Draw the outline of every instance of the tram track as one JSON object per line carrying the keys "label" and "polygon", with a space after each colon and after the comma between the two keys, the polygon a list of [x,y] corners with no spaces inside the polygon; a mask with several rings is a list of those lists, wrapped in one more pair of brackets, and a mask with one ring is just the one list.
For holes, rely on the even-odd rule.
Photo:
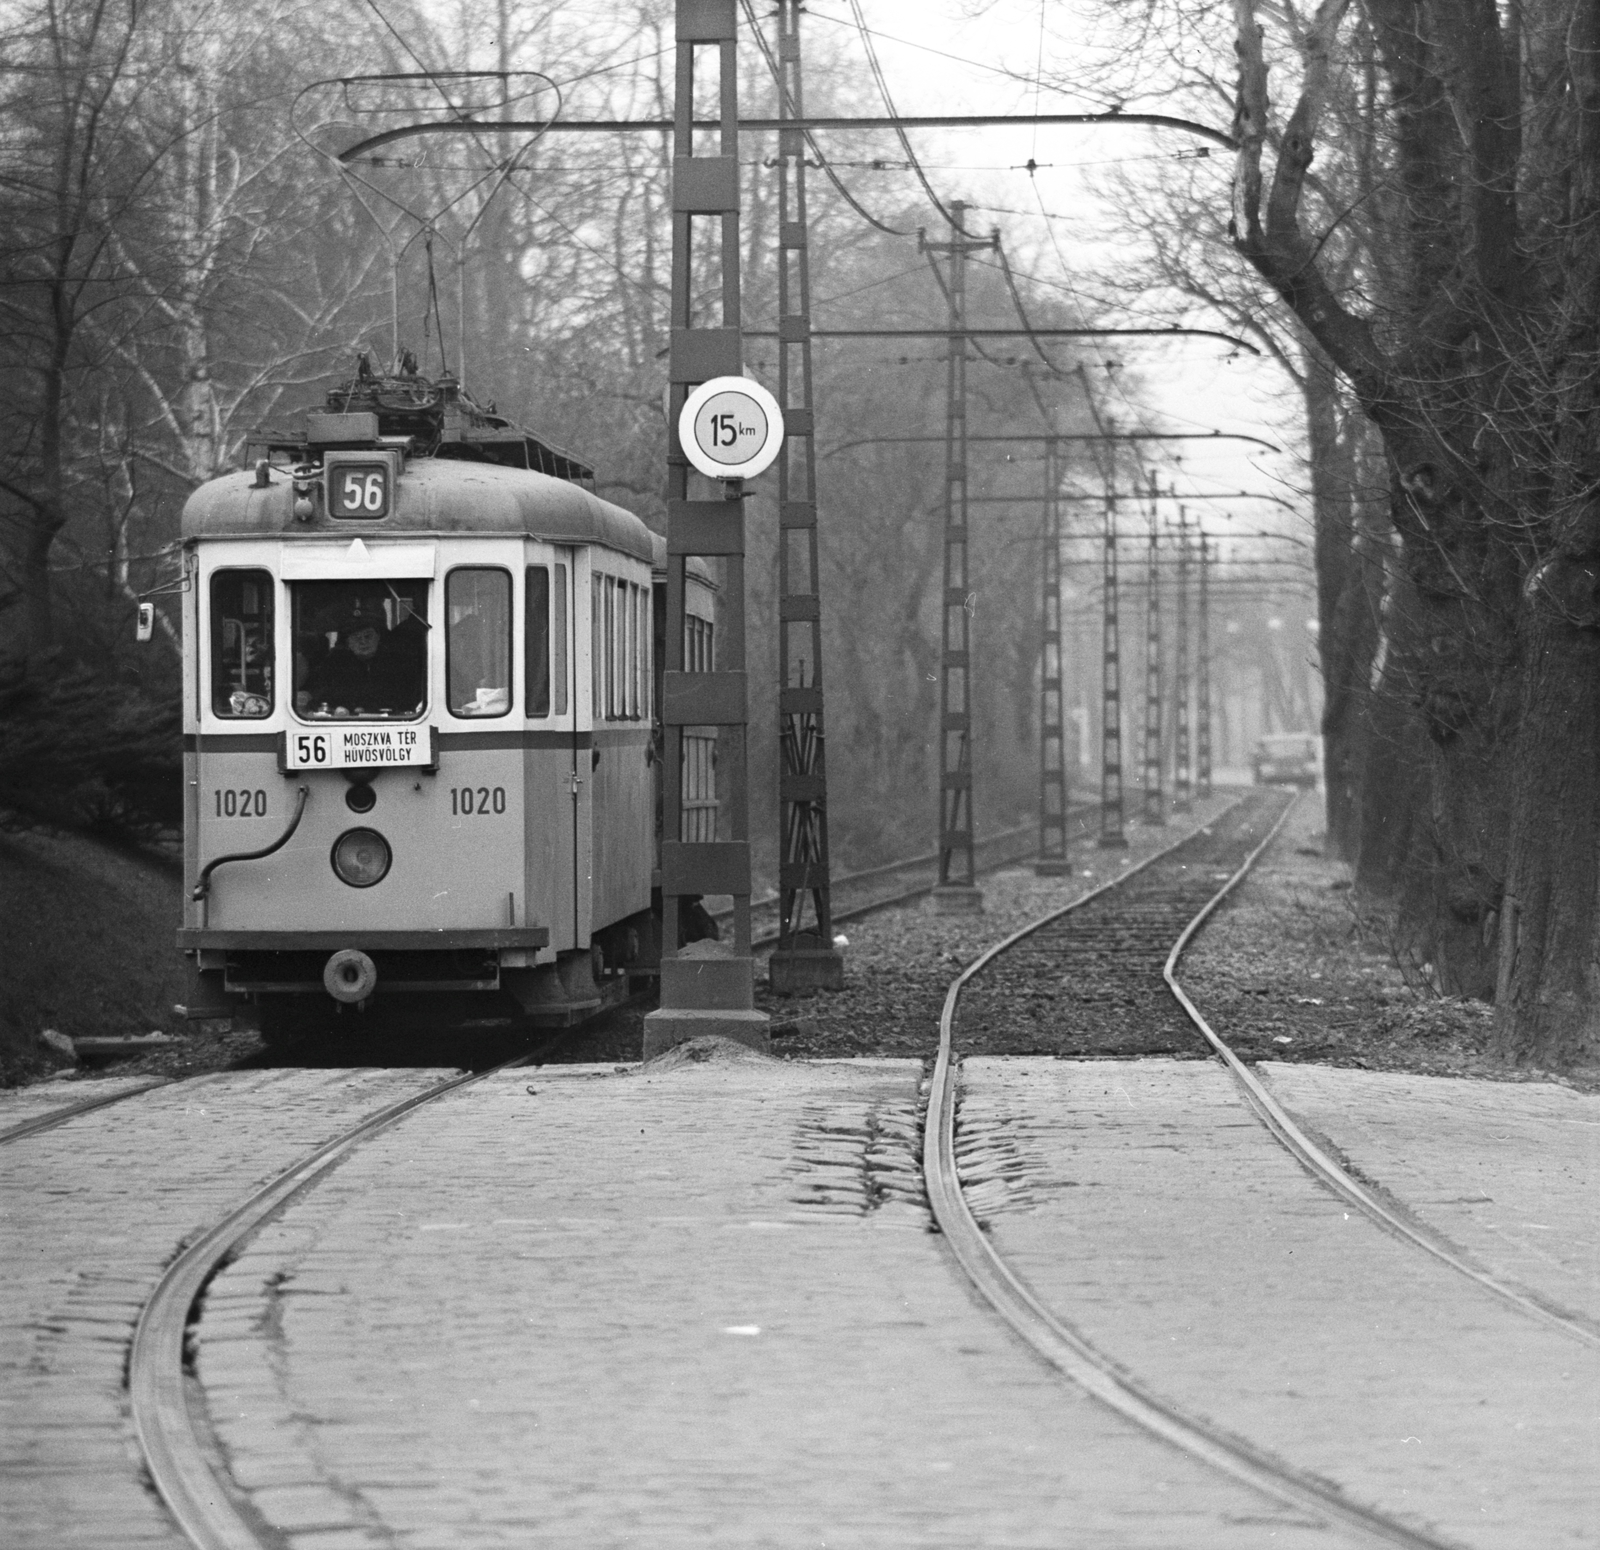
{"label": "tram track", "polygon": [[[1450,1543],[1347,1498],[1340,1488],[1159,1395],[1117,1360],[1072,1328],[1039,1297],[980,1226],[963,1190],[956,1149],[959,1066],[956,1046],[964,996],[985,971],[1012,969],[1022,960],[1031,979],[1061,945],[1066,923],[1080,924],[1075,958],[1144,956],[1146,975],[1155,972],[1150,952],[1164,929],[1168,951],[1156,954],[1162,985],[1228,1068],[1258,1119],[1307,1172],[1384,1230],[1428,1254],[1523,1314],[1592,1346],[1593,1332],[1467,1264],[1462,1255],[1419,1230],[1372,1195],[1301,1131],[1258,1079],[1208,1024],[1175,978],[1182,954],[1215,911],[1248,875],[1293,811],[1291,802],[1221,880],[1216,873],[1215,830],[1224,826],[1228,813],[1076,901],[1023,926],[967,965],[946,990],[923,1141],[923,1171],[930,1207],[959,1267],[990,1306],[1044,1361],[1122,1416],[1202,1462],[1286,1505],[1323,1515],[1382,1543],[1417,1550],[1441,1550]],[[1173,912],[1180,905],[1190,914],[1173,935]],[[1195,908],[1196,884],[1204,875],[1207,895]],[[1132,908],[1105,907],[1132,894]],[[1169,899],[1150,897],[1166,881]]]}
{"label": "tram track", "polygon": [[373,1112],[310,1151],[274,1177],[182,1249],[166,1269],[140,1313],[130,1345],[127,1372],[130,1417],[150,1482],[196,1550],[258,1550],[277,1543],[276,1534],[264,1533],[232,1484],[213,1467],[212,1455],[191,1408],[185,1341],[193,1311],[213,1276],[236,1254],[242,1245],[297,1196],[310,1189],[356,1149],[421,1108],[509,1069],[534,1065],[571,1035],[566,1029],[559,1036],[484,1071],[459,1073]]}
{"label": "tram track", "polygon": [[84,1099],[55,1108],[0,1131],[0,1145],[46,1132],[79,1117],[144,1094],[169,1084],[170,1078],[158,1077],[115,1092]]}

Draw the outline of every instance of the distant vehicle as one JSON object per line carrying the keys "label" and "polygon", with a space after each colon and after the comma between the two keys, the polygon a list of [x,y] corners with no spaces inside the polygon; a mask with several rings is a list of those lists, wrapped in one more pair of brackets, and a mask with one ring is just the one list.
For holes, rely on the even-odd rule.
{"label": "distant vehicle", "polygon": [[1320,770],[1319,739],[1315,734],[1299,733],[1285,733],[1265,736],[1258,741],[1252,759],[1254,781],[1258,784],[1290,784],[1309,787],[1317,783]]}

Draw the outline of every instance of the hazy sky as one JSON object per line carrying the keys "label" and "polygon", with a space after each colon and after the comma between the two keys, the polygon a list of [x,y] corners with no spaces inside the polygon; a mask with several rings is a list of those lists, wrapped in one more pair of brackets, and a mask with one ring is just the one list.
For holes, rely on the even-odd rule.
{"label": "hazy sky", "polygon": [[[1202,142],[1137,128],[1019,126],[999,129],[913,132],[912,144],[940,198],[964,197],[981,208],[974,224],[999,226],[1015,266],[1070,295],[1098,296],[1101,279],[1132,259],[1096,184],[1113,165],[1137,178],[1142,167],[1195,150]],[[1005,112],[1095,112],[1106,104],[1038,85],[1039,63],[1058,78],[1082,58],[1095,30],[1095,6],[1037,0],[861,0],[896,107],[903,115]],[[1140,369],[1146,422],[1166,429],[1238,431],[1279,442],[1299,436],[1298,404],[1281,372],[1208,339],[1169,343],[1109,339],[1091,349]],[[1202,447],[1183,444],[1184,470],[1173,477],[1199,490],[1251,489],[1293,500],[1300,481],[1294,462],[1236,444]],[[808,58],[836,50],[849,59],[863,57],[849,0],[810,0],[802,30]],[[1238,503],[1238,527],[1301,527],[1291,514],[1276,505]],[[865,196],[873,178],[902,197],[916,188],[910,174],[851,174],[853,188]],[[1220,202],[1226,203],[1232,158],[1214,146],[1206,168]],[[1149,314],[1104,319],[1136,327],[1165,321],[1159,298],[1151,297]],[[1135,406],[1110,392],[1109,400],[1124,423],[1135,418]],[[883,154],[893,158],[899,149],[887,134]],[[1228,506],[1204,503],[1216,517]]]}

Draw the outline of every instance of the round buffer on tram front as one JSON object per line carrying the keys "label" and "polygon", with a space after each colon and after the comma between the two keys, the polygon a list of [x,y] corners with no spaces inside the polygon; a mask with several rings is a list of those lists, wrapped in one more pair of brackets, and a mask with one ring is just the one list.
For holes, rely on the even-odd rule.
{"label": "round buffer on tram front", "polygon": [[705,476],[720,479],[751,478],[765,471],[775,459],[784,440],[783,413],[774,396],[760,384],[748,378],[729,376],[703,382],[688,395],[678,421],[680,444],[690,463]]}

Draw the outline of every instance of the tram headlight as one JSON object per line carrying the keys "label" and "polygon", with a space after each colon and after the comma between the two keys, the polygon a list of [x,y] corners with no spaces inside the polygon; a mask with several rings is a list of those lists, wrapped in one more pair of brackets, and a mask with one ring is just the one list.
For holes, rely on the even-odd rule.
{"label": "tram headlight", "polygon": [[334,844],[330,858],[333,869],[340,880],[352,887],[364,888],[374,886],[386,876],[392,863],[392,852],[386,839],[374,829],[357,828],[346,831]]}

